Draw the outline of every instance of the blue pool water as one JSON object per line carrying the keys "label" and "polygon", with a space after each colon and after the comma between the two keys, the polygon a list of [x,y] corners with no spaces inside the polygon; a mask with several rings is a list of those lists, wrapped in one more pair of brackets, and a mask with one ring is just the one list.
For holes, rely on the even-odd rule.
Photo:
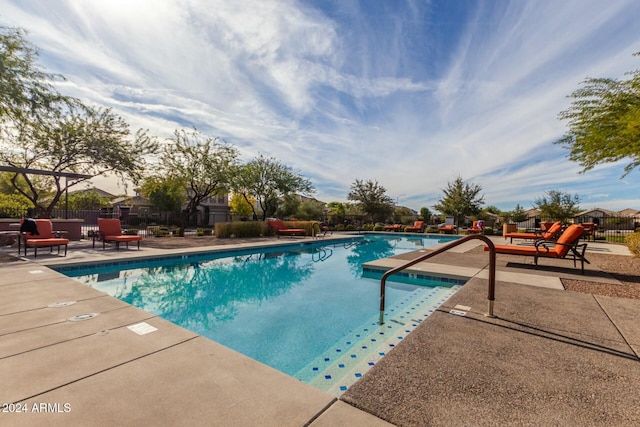
{"label": "blue pool water", "polygon": [[[60,272],[142,309],[231,348],[281,371],[309,382],[318,368],[315,362],[338,346],[337,354],[366,338],[368,328],[374,330],[379,313],[379,279],[363,277],[362,263],[426,247],[456,238],[432,238],[425,236],[371,234],[347,240],[307,243],[291,243],[275,247],[170,257],[154,260],[58,268]],[[416,292],[431,291],[430,287],[444,287],[449,292],[462,281],[442,281],[431,279],[420,284],[388,284],[386,297],[387,307],[398,305]],[[354,337],[344,341],[352,333]]]}

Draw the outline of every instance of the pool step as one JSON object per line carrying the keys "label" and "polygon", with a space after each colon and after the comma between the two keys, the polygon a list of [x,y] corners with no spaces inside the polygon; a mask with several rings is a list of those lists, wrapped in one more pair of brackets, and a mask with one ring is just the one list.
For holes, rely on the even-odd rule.
{"label": "pool step", "polygon": [[379,360],[427,317],[460,288],[460,286],[448,287],[418,288],[404,299],[385,312],[385,325],[379,325],[377,317],[373,318],[368,324],[346,337],[313,362],[299,372],[295,377],[318,388],[338,397],[343,393],[369,369],[376,364]]}

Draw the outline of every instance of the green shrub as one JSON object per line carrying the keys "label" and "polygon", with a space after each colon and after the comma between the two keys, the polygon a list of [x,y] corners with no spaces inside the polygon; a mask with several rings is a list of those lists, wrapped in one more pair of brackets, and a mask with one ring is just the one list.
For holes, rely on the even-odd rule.
{"label": "green shrub", "polygon": [[350,224],[348,224],[345,228],[346,231],[355,231],[357,230],[356,227]]}
{"label": "green shrub", "polygon": [[483,231],[483,234],[486,235],[494,235],[494,231],[493,228],[489,227],[485,227]]}
{"label": "green shrub", "polygon": [[635,232],[631,234],[629,234],[626,238],[626,243],[630,251],[637,256],[640,256],[640,232]]}
{"label": "green shrub", "polygon": [[372,231],[384,231],[384,227],[380,225],[376,225],[374,226]]}

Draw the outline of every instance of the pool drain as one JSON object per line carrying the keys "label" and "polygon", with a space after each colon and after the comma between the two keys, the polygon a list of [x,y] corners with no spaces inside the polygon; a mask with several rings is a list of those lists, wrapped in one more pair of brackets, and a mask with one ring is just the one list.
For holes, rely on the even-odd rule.
{"label": "pool drain", "polygon": [[85,313],[83,314],[78,314],[67,319],[70,321],[82,321],[92,319],[98,316],[100,314],[98,313]]}
{"label": "pool drain", "polygon": [[70,306],[77,303],[77,301],[61,301],[63,302],[59,302],[53,303],[48,305],[48,307],[53,308],[60,308]]}

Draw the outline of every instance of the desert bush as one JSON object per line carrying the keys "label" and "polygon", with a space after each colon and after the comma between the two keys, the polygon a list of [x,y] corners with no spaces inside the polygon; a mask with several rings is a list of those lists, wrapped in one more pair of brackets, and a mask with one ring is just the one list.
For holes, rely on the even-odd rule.
{"label": "desert bush", "polygon": [[169,228],[165,226],[156,226],[154,227],[150,227],[150,231],[152,236],[159,237],[165,237],[169,236]]}
{"label": "desert bush", "polygon": [[637,256],[640,256],[640,232],[635,232],[631,234],[629,234],[626,238],[626,243],[630,251]]}
{"label": "desert bush", "polygon": [[233,222],[217,223],[215,226],[215,237],[220,238],[228,238],[233,237],[240,238],[259,237],[267,235],[271,232],[266,222],[254,221],[239,221],[237,222]]}

